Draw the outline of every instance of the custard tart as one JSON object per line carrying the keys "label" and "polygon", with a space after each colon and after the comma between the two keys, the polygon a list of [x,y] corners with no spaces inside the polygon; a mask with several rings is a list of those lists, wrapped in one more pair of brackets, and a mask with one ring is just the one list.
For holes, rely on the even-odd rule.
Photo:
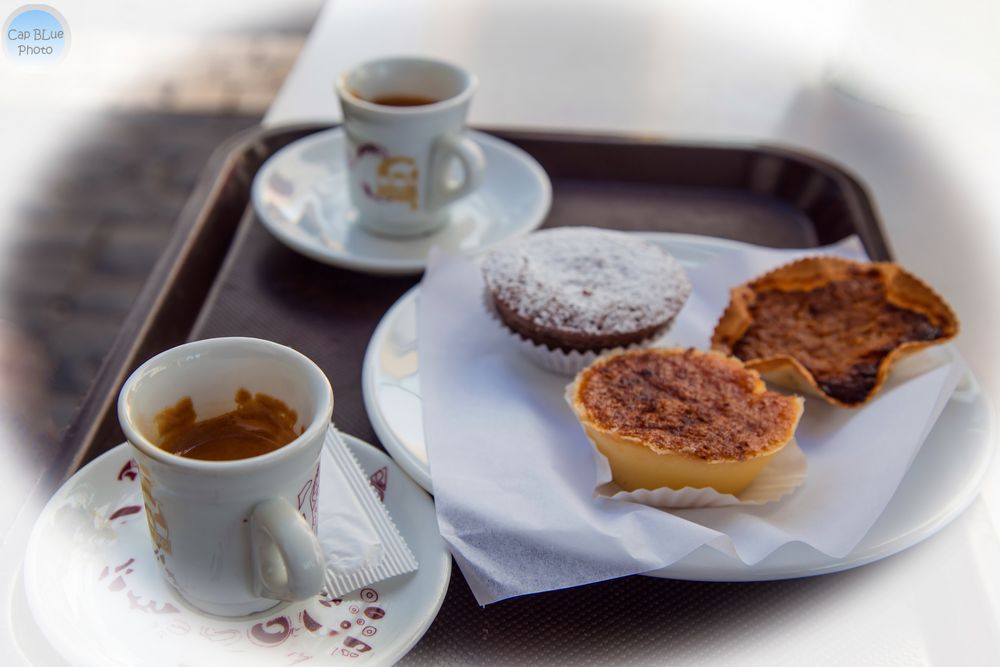
{"label": "custard tart", "polygon": [[872,400],[887,379],[892,364],[904,356],[955,338],[960,326],[951,308],[930,287],[893,262],[867,263],[832,257],[810,257],[787,264],[731,290],[730,302],[712,334],[712,348],[741,359],[747,367],[759,371],[766,380],[820,397],[841,407],[858,407]]}
{"label": "custard tart", "polygon": [[803,399],[767,390],[757,372],[745,368],[739,360],[714,352],[675,348],[631,350],[605,355],[579,373],[567,390],[566,398],[591,441],[608,459],[614,480],[623,490],[696,487],[711,487],[721,493],[737,494],[744,490],[782,448],[791,442],[803,409]]}

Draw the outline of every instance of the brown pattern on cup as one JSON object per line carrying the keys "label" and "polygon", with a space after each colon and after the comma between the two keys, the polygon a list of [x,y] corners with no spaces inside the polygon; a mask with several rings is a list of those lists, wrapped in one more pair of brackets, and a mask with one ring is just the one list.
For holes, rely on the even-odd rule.
{"label": "brown pattern on cup", "polygon": [[323,625],[314,619],[307,610],[303,610],[301,614],[301,619],[304,626],[308,631],[314,633],[323,628]]}
{"label": "brown pattern on cup", "polygon": [[142,511],[142,506],[136,505],[130,505],[128,506],[124,506],[114,511],[109,517],[109,521],[112,521],[118,518],[135,514]]}
{"label": "brown pattern on cup", "polygon": [[364,653],[372,650],[372,647],[367,643],[350,636],[344,638],[344,646],[358,653]]}
{"label": "brown pattern on cup", "polygon": [[216,628],[208,626],[201,626],[199,634],[203,637],[214,644],[223,645],[230,645],[240,641],[243,637],[242,633],[236,628]]}
{"label": "brown pattern on cup", "polygon": [[160,603],[154,600],[150,599],[143,602],[142,596],[136,594],[130,590],[126,592],[129,603],[129,609],[140,611],[144,613],[162,614],[169,613],[178,613],[181,611],[168,602]]}
{"label": "brown pattern on cup", "polygon": [[[113,568],[115,576],[107,585],[107,590],[112,593],[120,593],[124,592],[129,603],[129,610],[155,614],[166,614],[179,613],[180,610],[169,602],[159,602],[153,599],[147,599],[130,588],[127,579],[135,570],[132,566],[135,562],[135,558],[130,558]],[[112,575],[112,566],[104,566],[98,577],[98,581],[102,581]]]}
{"label": "brown pattern on cup", "polygon": [[387,158],[389,154],[388,150],[383,146],[369,142],[358,144],[350,160],[349,166],[353,168],[360,160],[369,155],[375,156],[381,159]]}
{"label": "brown pattern on cup", "polygon": [[314,475],[311,479],[307,480],[297,495],[297,509],[310,526],[314,532],[318,532],[318,500],[320,473],[320,464],[317,464]]}
{"label": "brown pattern on cup", "polygon": [[318,600],[320,604],[326,607],[339,606],[343,602],[342,598],[333,598],[328,591],[324,590],[320,594]]}
{"label": "brown pattern on cup", "polygon": [[411,210],[416,210],[418,203],[419,168],[415,159],[408,156],[391,156],[382,159],[378,165],[376,172],[376,184],[374,190],[374,199],[407,204]]}
{"label": "brown pattern on cup", "polygon": [[292,628],[289,619],[285,616],[279,616],[272,619],[253,625],[249,633],[249,637],[253,642],[262,646],[275,646],[284,642],[292,633]]}
{"label": "brown pattern on cup", "polygon": [[370,476],[369,481],[371,485],[376,491],[381,501],[384,502],[388,481],[388,471],[387,466],[383,466]]}
{"label": "brown pattern on cup", "polygon": [[126,477],[129,481],[135,481],[139,473],[138,465],[135,459],[131,458],[121,467],[116,479],[124,482]]}
{"label": "brown pattern on cup", "polygon": [[153,483],[148,469],[139,464],[140,476],[140,485],[143,495],[149,532],[155,548],[167,555],[171,555],[172,551],[169,535],[169,530],[166,519],[160,507],[153,494]]}
{"label": "brown pattern on cup", "polygon": [[188,634],[191,632],[191,628],[190,624],[180,619],[176,619],[168,623],[161,634],[161,638],[164,634],[168,633],[175,636],[183,636]]}

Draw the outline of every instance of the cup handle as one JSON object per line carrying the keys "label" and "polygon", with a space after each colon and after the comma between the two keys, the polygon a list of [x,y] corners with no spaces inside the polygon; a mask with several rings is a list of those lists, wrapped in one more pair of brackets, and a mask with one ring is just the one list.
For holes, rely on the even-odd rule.
{"label": "cup handle", "polygon": [[[478,145],[468,137],[460,134],[446,134],[439,137],[435,142],[429,202],[430,208],[435,209],[446,205],[474,191],[482,182],[486,164],[484,154]],[[448,168],[452,159],[456,159],[462,164],[463,180],[458,184],[448,181]]]}
{"label": "cup handle", "polygon": [[299,514],[286,499],[278,497],[262,501],[254,507],[249,520],[250,529],[254,594],[263,597],[287,601],[303,600],[318,594],[323,586],[324,558],[317,538],[301,514]]}

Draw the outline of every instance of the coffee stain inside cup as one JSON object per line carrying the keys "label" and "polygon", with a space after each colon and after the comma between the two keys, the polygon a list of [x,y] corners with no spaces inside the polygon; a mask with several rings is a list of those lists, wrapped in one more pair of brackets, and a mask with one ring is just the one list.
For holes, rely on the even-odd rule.
{"label": "coffee stain inside cup", "polygon": [[239,388],[235,396],[236,408],[232,411],[199,422],[190,397],[183,397],[174,406],[164,409],[154,417],[160,436],[157,446],[165,451],[187,458],[215,461],[228,461],[255,457],[277,450],[295,440],[304,430],[304,426],[296,433],[295,426],[298,421],[298,414],[281,400],[263,393],[252,395],[246,388]]}

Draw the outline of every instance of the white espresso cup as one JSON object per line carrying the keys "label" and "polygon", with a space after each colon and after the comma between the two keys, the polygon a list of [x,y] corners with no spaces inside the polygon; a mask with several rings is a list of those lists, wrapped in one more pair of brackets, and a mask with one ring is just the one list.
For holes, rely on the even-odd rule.
{"label": "white espresso cup", "polygon": [[[154,554],[166,579],[191,606],[220,616],[241,616],[265,610],[282,601],[302,600],[321,592],[325,562],[316,534],[320,454],[332,414],[333,394],[329,381],[318,366],[298,351],[272,342],[250,338],[217,338],[188,343],[160,353],[139,367],[126,381],[118,398],[118,418],[136,458]],[[200,460],[177,455],[159,448],[156,415],[190,396],[199,421],[235,410],[235,394],[240,388],[278,398],[298,414],[297,432],[304,427],[301,435],[283,447],[255,457],[223,461]]]}
{"label": "white espresso cup", "polygon": [[[366,62],[351,69],[339,77],[336,87],[342,111],[346,141],[349,193],[363,227],[377,234],[398,237],[426,234],[442,227],[448,220],[448,205],[478,188],[485,170],[485,159],[479,146],[464,134],[464,125],[469,105],[477,84],[474,76],[460,67],[436,60],[410,57],[395,57]],[[453,169],[457,162],[462,169]]]}

